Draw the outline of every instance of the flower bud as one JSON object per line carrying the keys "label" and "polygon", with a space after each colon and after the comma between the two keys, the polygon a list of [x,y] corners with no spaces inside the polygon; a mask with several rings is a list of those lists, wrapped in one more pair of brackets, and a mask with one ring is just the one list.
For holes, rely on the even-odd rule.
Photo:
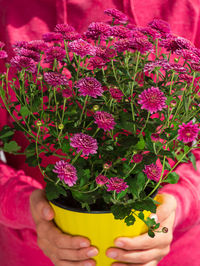
{"label": "flower bud", "polygon": [[93,111],[98,111],[99,109],[99,105],[94,105],[93,107]]}
{"label": "flower bud", "polygon": [[135,154],[134,153],[133,158],[134,163],[139,163],[143,160],[143,156],[140,154]]}
{"label": "flower bud", "polygon": [[63,124],[59,124],[58,127],[59,130],[61,130],[65,127],[64,126]]}
{"label": "flower bud", "polygon": [[42,75],[38,75],[37,79],[41,81],[43,80],[43,76]]}
{"label": "flower bud", "polygon": [[103,166],[104,169],[107,170],[112,166],[107,163],[106,162]]}
{"label": "flower bud", "polygon": [[36,124],[38,127],[42,126],[42,123],[39,119]]}
{"label": "flower bud", "polygon": [[163,233],[167,233],[168,232],[168,228],[167,227],[163,227],[162,230]]}
{"label": "flower bud", "polygon": [[174,58],[174,62],[178,62],[180,60],[178,58]]}
{"label": "flower bud", "polygon": [[151,137],[152,142],[158,142],[160,139],[159,134],[155,133],[153,133],[152,132]]}

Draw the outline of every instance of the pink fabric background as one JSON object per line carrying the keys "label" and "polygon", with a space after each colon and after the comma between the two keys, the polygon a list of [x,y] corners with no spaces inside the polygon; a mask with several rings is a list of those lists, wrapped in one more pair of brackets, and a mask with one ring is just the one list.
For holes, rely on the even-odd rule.
{"label": "pink fabric background", "polygon": [[[8,51],[12,53],[11,44],[18,40],[28,40],[39,39],[43,33],[53,30],[56,23],[68,23],[74,26],[78,31],[83,32],[91,21],[105,21],[109,18],[103,14],[103,10],[107,8],[114,7],[119,9],[128,14],[131,20],[138,25],[144,26],[155,17],[164,19],[170,23],[173,32],[179,35],[187,38],[194,42],[196,46],[200,47],[200,42],[199,35],[200,31],[199,10],[199,0],[126,0],[122,1],[118,0],[95,1],[87,0],[24,0],[16,1],[0,0],[0,40],[6,42]],[[0,266],[49,266],[53,265],[37,246],[35,228],[29,209],[29,195],[36,188],[41,188],[44,184],[38,169],[30,169],[24,162],[24,157],[18,157],[8,156],[8,163],[12,168],[2,163],[0,166]],[[174,240],[172,244],[170,253],[159,263],[159,266],[200,266],[200,251],[199,247],[200,225],[200,152],[195,152],[197,160],[198,171],[194,171],[191,164],[184,164],[177,169],[180,176],[180,182],[174,186],[168,185],[162,190],[168,193],[172,194],[176,197],[178,204],[175,223]],[[4,110],[1,110],[1,117],[0,124],[1,126],[10,122],[10,118],[7,115]],[[20,134],[16,137],[18,142],[22,144],[24,139]]]}

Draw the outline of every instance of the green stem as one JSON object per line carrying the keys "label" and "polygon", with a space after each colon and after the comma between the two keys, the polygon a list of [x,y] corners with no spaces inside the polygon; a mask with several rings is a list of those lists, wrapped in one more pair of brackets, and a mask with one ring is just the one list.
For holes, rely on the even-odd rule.
{"label": "green stem", "polygon": [[87,102],[89,96],[88,95],[85,97],[84,104],[81,114],[79,121],[78,125],[79,124],[80,125],[82,121],[83,114],[85,110]]}

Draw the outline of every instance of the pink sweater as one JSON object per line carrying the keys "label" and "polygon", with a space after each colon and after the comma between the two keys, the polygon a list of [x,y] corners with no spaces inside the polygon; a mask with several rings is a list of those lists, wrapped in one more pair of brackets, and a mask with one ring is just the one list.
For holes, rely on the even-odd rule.
{"label": "pink sweater", "polygon": [[[200,9],[198,0],[123,0],[108,0],[104,1],[100,0],[67,0],[14,0],[10,1],[6,0],[1,0],[0,17],[0,40],[6,42],[8,48],[11,52],[11,44],[17,40],[29,40],[41,38],[41,34],[52,30],[56,23],[60,23],[67,22],[75,27],[79,31],[84,31],[89,23],[93,21],[106,21],[107,17],[103,13],[104,9],[112,7],[118,8],[128,14],[132,21],[138,25],[145,25],[155,17],[164,19],[172,25],[172,31],[177,34],[187,38],[194,42],[196,46],[200,47],[200,40],[198,37],[200,33],[199,14]],[[30,213],[29,204],[29,196],[34,189],[44,187],[44,183],[38,169],[28,168],[23,157],[15,157],[8,155],[8,165],[0,164],[0,266],[49,266],[53,265],[37,246],[35,227]],[[178,203],[176,214],[174,237],[170,252],[159,264],[159,266],[200,266],[200,251],[199,247],[200,225],[200,151],[194,151],[197,161],[197,171],[194,170],[191,164],[183,164],[176,170],[180,177],[179,183],[175,185],[168,185],[162,190],[175,196]],[[7,115],[4,110],[1,110],[1,117],[0,126],[10,123],[10,119]],[[25,145],[23,137],[19,134],[15,137],[21,145]]]}

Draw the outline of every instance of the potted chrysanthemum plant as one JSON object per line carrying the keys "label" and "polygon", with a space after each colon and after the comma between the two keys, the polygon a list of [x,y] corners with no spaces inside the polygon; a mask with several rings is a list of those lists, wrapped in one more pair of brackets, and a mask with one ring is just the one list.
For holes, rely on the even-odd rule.
{"label": "potted chrysanthemum plant", "polygon": [[[15,43],[14,50],[16,54],[11,60],[7,59],[6,72],[1,74],[1,82],[0,93],[5,107],[13,119],[13,129],[7,126],[3,128],[0,135],[2,150],[10,153],[25,152],[26,162],[33,167],[39,167],[46,183],[46,195],[56,212],[55,222],[66,232],[73,234],[82,234],[91,238],[93,244],[98,246],[101,252],[97,261],[102,265],[108,265],[111,261],[102,253],[111,244],[114,238],[121,235],[132,236],[148,231],[151,238],[160,225],[148,217],[150,213],[155,213],[159,202],[155,197],[156,192],[165,184],[178,182],[178,175],[173,171],[181,163],[191,160],[195,168],[195,158],[191,150],[199,147],[199,129],[200,117],[199,92],[200,50],[187,40],[172,34],[166,22],[155,19],[145,27],[137,27],[129,23],[126,15],[115,9],[109,9],[104,12],[113,19],[110,23],[92,22],[84,34],[78,34],[72,26],[61,24],[56,25],[55,31],[44,34],[42,40],[22,41]],[[15,130],[22,130],[29,141],[29,145],[24,151],[20,151],[20,147],[12,138]],[[0,58],[6,60],[7,55],[1,42]],[[54,163],[47,163],[50,157],[54,157]],[[62,215],[70,215],[70,218],[60,219]],[[111,233],[115,225],[118,232]],[[92,229],[93,224],[98,230]],[[141,227],[139,220],[144,223]]]}

